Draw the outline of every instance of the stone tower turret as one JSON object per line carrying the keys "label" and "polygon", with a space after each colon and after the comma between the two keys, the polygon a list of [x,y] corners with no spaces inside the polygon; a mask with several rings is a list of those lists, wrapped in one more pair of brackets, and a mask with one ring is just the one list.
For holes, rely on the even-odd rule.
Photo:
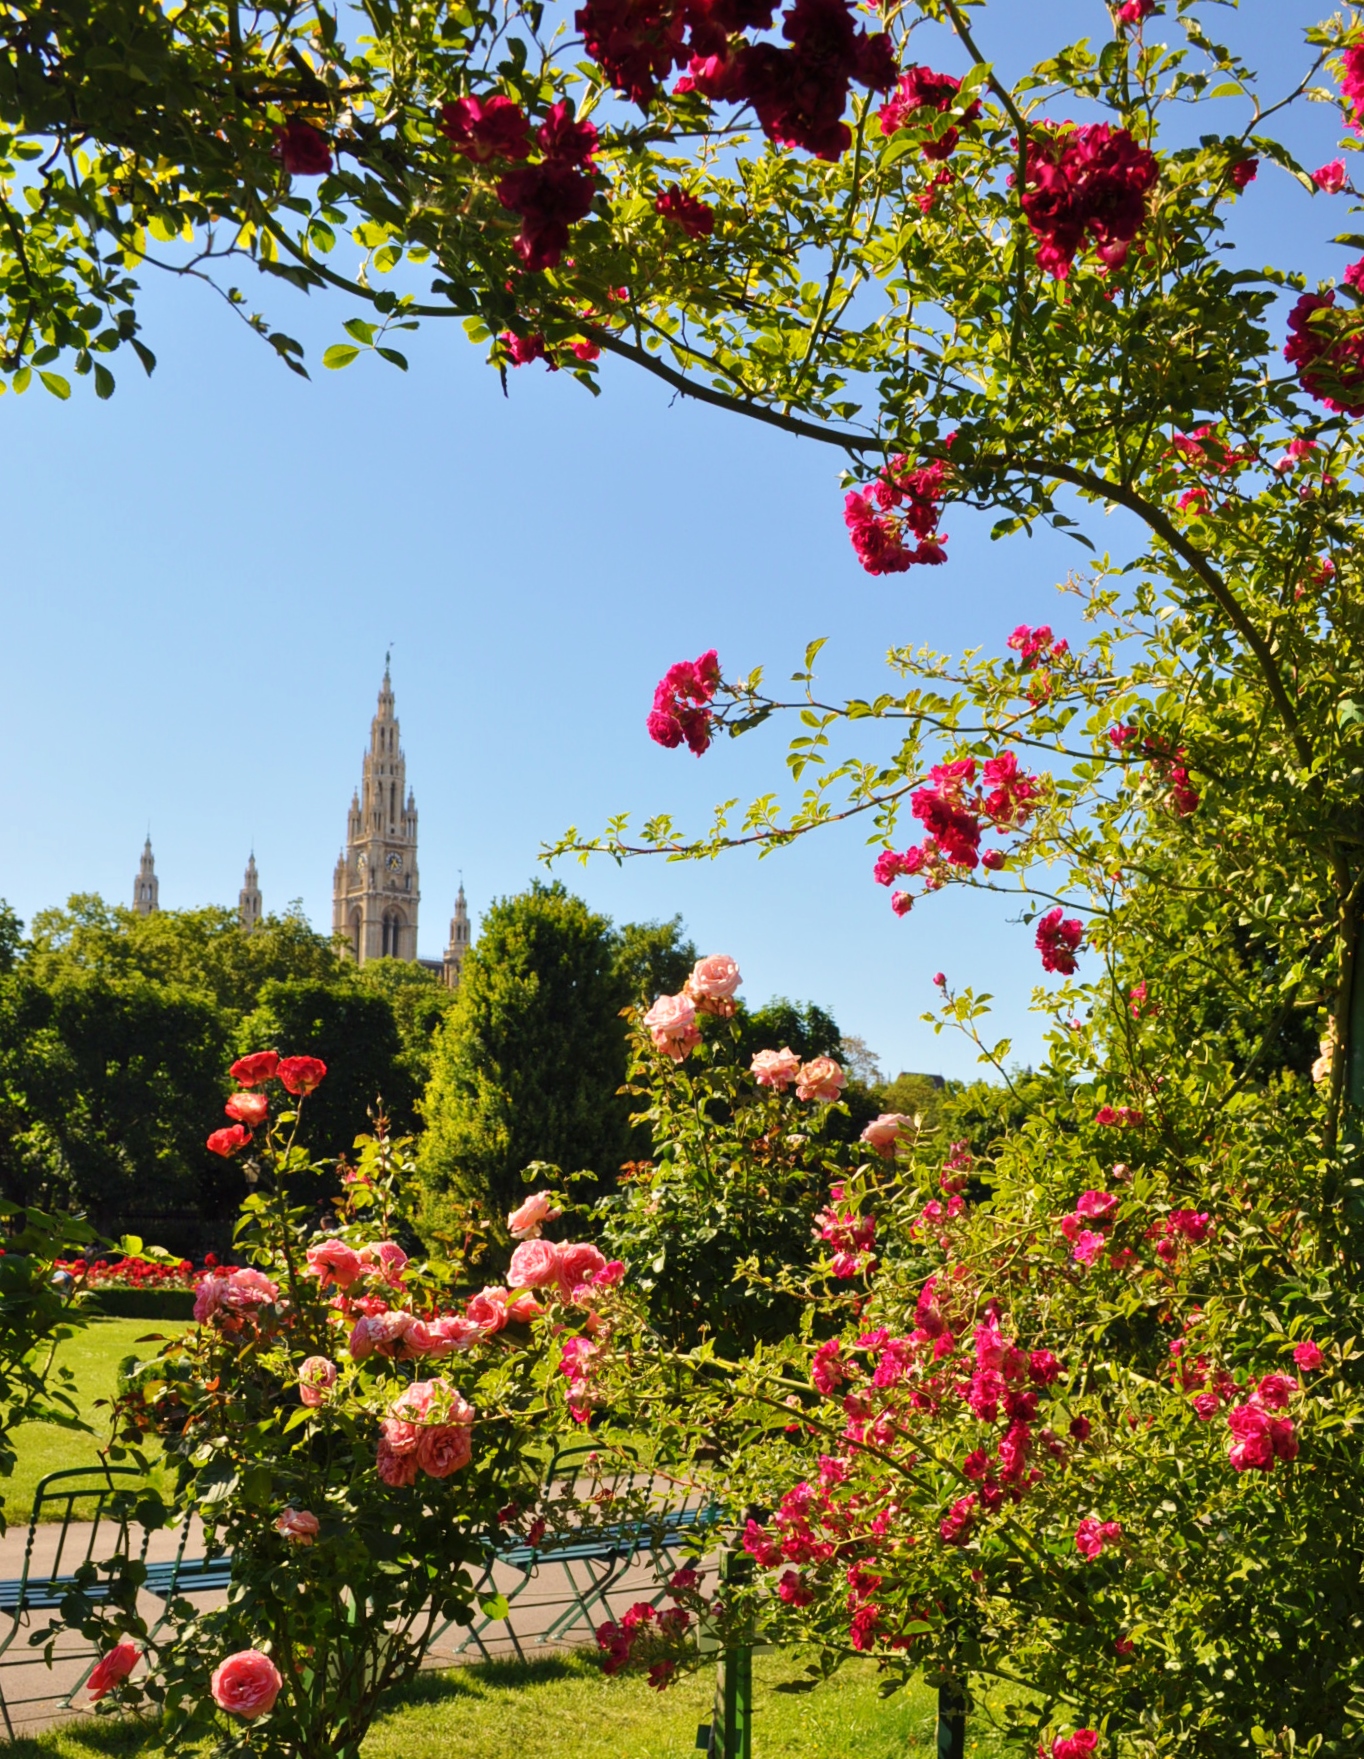
{"label": "stone tower turret", "polygon": [[450,925],[450,934],[442,965],[444,982],[451,989],[458,988],[462,974],[463,966],[470,947],[470,930],[464,889],[461,881]]}
{"label": "stone tower turret", "polygon": [[239,923],[242,930],[248,933],[259,925],[262,915],[262,900],[253,850],[245,871],[243,886],[239,894]]}
{"label": "stone tower turret", "polygon": [[140,861],[139,871],[134,884],[133,908],[140,915],[147,915],[159,909],[159,882],[155,872],[154,859],[149,832]]}
{"label": "stone tower turret", "polygon": [[371,724],[371,745],[363,760],[361,784],[353,797],[348,817],[346,846],[334,871],[333,933],[343,937],[357,963],[383,957],[416,960],[419,896],[417,857],[417,813],[414,796],[408,786],[387,659],[376,712]]}

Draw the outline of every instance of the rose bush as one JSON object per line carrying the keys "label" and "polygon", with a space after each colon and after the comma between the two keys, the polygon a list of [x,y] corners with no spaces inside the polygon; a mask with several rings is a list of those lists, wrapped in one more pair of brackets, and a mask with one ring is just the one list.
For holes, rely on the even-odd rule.
{"label": "rose bush", "polygon": [[84,1578],[62,1614],[110,1647],[96,1675],[102,1701],[159,1706],[168,1740],[186,1742],[216,1732],[223,1751],[354,1759],[383,1694],[413,1673],[439,1629],[477,1614],[484,1568],[496,1545],[556,1516],[536,1513],[543,1473],[572,1390],[550,1336],[607,1338],[619,1274],[591,1245],[530,1240],[516,1250],[542,1254],[550,1274],[531,1278],[514,1257],[508,1286],[476,1284],[472,1253],[462,1261],[411,1256],[393,1240],[413,1168],[381,1125],[353,1166],[342,1165],[332,1225],[319,1231],[309,1188],[328,1167],[304,1150],[299,1124],[326,1071],[317,1059],[248,1058],[235,1072],[268,1098],[246,1141],[233,1143],[254,1183],[235,1236],[242,1263],[209,1267],[198,1283],[194,1327],[127,1374],[111,1458],[149,1466],[156,1441],[174,1470],[176,1518],[198,1514],[210,1553],[230,1552],[233,1576],[225,1605],[208,1613],[172,1600],[166,1625],[150,1631],[134,1608],[140,1565],[111,1566],[107,1600]]}

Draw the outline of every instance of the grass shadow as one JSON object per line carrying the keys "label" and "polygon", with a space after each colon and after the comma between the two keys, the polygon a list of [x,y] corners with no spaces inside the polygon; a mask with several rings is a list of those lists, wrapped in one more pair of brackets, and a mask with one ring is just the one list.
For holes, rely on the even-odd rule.
{"label": "grass shadow", "polygon": [[60,1723],[38,1736],[20,1736],[11,1742],[0,1740],[0,1754],[5,1759],[52,1759],[55,1752],[68,1759],[104,1759],[144,1753],[152,1732],[148,1724],[129,1716],[111,1716],[106,1718],[82,1718]]}
{"label": "grass shadow", "polygon": [[571,1679],[589,1677],[601,1672],[592,1662],[560,1654],[523,1660],[513,1657],[469,1664],[458,1664],[446,1669],[425,1669],[385,1697],[381,1714],[384,1718],[416,1706],[435,1705],[461,1699],[475,1700],[496,1693],[510,1694]]}

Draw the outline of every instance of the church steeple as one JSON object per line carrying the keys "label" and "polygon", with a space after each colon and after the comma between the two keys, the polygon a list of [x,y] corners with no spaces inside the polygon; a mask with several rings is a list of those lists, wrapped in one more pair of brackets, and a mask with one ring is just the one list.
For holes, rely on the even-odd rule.
{"label": "church steeple", "polygon": [[155,870],[151,839],[148,833],[140,861],[139,871],[134,883],[133,909],[140,915],[147,915],[159,909],[159,883]]}
{"label": "church steeple", "polygon": [[443,960],[443,978],[447,987],[454,989],[458,987],[470,943],[470,930],[464,889],[461,881],[450,925],[450,936]]}
{"label": "church steeple", "polygon": [[254,854],[252,850],[245,872],[244,883],[239,895],[239,923],[242,930],[248,933],[260,924],[262,913],[262,900]]}
{"label": "church steeple", "polygon": [[361,784],[353,798],[348,818],[346,846],[334,873],[333,933],[344,937],[358,963],[385,957],[416,960],[419,895],[417,859],[417,814],[414,795],[407,785],[388,656],[371,727],[370,747],[363,758]]}

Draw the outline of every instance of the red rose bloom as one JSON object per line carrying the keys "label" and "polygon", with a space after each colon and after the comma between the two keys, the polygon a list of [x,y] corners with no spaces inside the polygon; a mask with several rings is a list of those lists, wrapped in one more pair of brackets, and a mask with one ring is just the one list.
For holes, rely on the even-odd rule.
{"label": "red rose bloom", "polygon": [[438,128],[458,153],[479,163],[494,159],[524,160],[530,153],[529,126],[525,113],[515,101],[501,94],[495,94],[485,100],[477,97],[462,98],[441,107]]}
{"label": "red rose bloom", "polygon": [[325,136],[310,124],[297,117],[291,117],[284,127],[276,130],[272,153],[290,175],[322,175],[332,170],[333,158],[331,148]]}
{"label": "red rose bloom", "polygon": [[252,1133],[240,1124],[234,1124],[214,1132],[208,1137],[206,1146],[212,1152],[225,1158],[231,1157],[252,1142]]}
{"label": "red rose bloom", "polygon": [[673,186],[660,192],[655,200],[655,209],[660,215],[677,223],[691,237],[709,236],[714,230],[715,216],[713,210],[679,186]]}
{"label": "red rose bloom", "polygon": [[327,1072],[326,1064],[316,1058],[304,1056],[287,1058],[280,1062],[278,1069],[278,1077],[289,1092],[297,1096],[304,1096],[314,1091],[325,1077]]}
{"label": "red rose bloom", "polygon": [[280,1062],[278,1054],[273,1051],[263,1051],[239,1059],[231,1065],[229,1073],[240,1086],[250,1088],[276,1077]]}

